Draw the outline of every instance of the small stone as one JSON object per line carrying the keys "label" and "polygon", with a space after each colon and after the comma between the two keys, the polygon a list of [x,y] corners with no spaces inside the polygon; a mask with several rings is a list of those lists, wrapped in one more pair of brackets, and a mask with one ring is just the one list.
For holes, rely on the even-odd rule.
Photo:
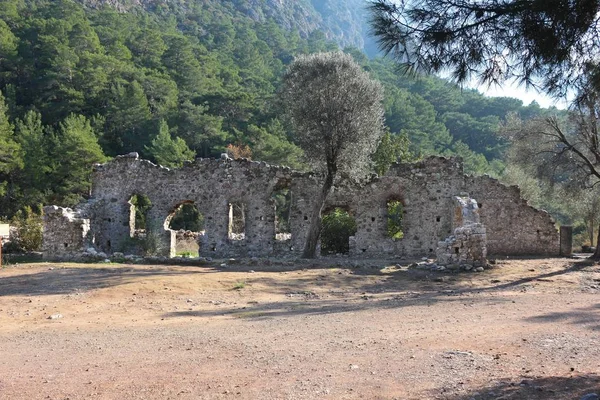
{"label": "small stone", "polygon": [[484,270],[484,268],[482,267],[477,267],[476,269],[475,267],[475,272],[483,272]]}
{"label": "small stone", "polygon": [[220,266],[221,267],[225,268],[226,266],[227,268],[227,264],[225,263],[221,263]]}
{"label": "small stone", "polygon": [[600,396],[598,394],[594,393],[590,393],[585,395],[579,400],[600,400]]}
{"label": "small stone", "polygon": [[187,303],[191,303],[194,301],[191,299],[187,299]]}
{"label": "small stone", "polygon": [[47,319],[54,320],[58,319],[63,318],[63,315],[61,314],[52,314],[54,315],[50,315]]}
{"label": "small stone", "polygon": [[249,270],[249,273],[255,273],[255,271],[253,270]]}
{"label": "small stone", "polygon": [[349,368],[351,369],[349,370],[354,370],[359,369],[359,366],[354,364],[350,364]]}

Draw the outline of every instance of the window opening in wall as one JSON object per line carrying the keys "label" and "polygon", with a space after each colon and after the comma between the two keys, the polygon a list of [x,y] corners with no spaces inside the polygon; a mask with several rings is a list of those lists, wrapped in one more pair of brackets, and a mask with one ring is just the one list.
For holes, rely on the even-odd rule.
{"label": "window opening in wall", "polygon": [[292,200],[292,193],[290,189],[286,187],[274,191],[272,197],[275,210],[275,240],[282,241],[291,240],[292,235],[290,225],[290,219]]}
{"label": "window opening in wall", "polygon": [[228,233],[229,239],[234,240],[245,240],[245,227],[246,223],[245,212],[245,205],[240,202],[233,202],[229,204],[229,216]]}
{"label": "window opening in wall", "polygon": [[145,194],[133,194],[129,200],[130,208],[130,219],[129,223],[130,229],[130,236],[132,238],[145,236],[147,228],[147,216],[148,212],[152,206],[150,199]]}
{"label": "window opening in wall", "polygon": [[404,207],[402,202],[398,200],[389,200],[387,203],[387,231],[388,237],[396,240],[404,238],[403,225]]}
{"label": "window opening in wall", "polygon": [[200,213],[193,202],[184,202],[175,209],[168,218],[170,219],[168,226],[169,229],[176,231],[175,250],[176,256],[189,258],[198,257],[200,253],[200,239],[205,234],[204,229],[204,215]]}
{"label": "window opening in wall", "polygon": [[336,207],[323,214],[322,220],[321,243],[321,255],[340,254],[345,254],[349,253],[350,247],[350,237],[355,235],[357,230],[356,222],[352,215],[345,209],[340,207]]}

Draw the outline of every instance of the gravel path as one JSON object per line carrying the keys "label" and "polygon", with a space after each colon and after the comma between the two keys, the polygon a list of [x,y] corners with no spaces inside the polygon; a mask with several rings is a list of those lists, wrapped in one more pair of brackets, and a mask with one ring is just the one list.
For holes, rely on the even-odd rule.
{"label": "gravel path", "polygon": [[600,391],[600,267],[596,264],[568,259],[504,260],[495,269],[479,273],[450,274],[430,273],[374,262],[373,266],[325,268],[322,264],[299,270],[290,265],[217,267],[48,264],[17,265],[0,270],[0,399],[469,399],[577,399],[587,393]]}

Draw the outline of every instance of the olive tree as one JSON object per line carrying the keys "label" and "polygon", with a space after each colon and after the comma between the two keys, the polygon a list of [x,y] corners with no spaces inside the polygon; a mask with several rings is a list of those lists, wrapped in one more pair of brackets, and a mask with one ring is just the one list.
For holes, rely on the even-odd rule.
{"label": "olive tree", "polygon": [[384,111],[382,106],[383,94],[382,86],[357,64],[350,55],[339,52],[329,52],[298,57],[290,66],[284,76],[282,93],[282,100],[294,128],[295,141],[303,150],[312,167],[324,173],[324,180],[318,196],[315,200],[310,221],[310,227],[303,254],[307,258],[314,258],[321,230],[321,215],[324,205],[338,175],[358,177],[366,171],[370,163],[370,156],[375,150],[383,132]]}

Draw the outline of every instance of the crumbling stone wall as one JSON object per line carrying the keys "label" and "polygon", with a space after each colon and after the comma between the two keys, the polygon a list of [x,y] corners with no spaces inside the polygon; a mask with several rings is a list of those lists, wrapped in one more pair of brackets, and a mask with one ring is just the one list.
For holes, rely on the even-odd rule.
{"label": "crumbling stone wall", "polygon": [[[199,159],[179,169],[168,169],[140,159],[134,153],[94,167],[92,199],[77,209],[81,217],[90,221],[87,239],[99,251],[110,253],[123,250],[131,239],[132,221],[130,198],[136,193],[148,196],[152,204],[147,216],[147,224],[158,234],[164,255],[174,255],[176,233],[167,229],[169,217],[182,203],[193,203],[205,219],[204,234],[199,236],[201,255],[205,257],[237,257],[241,256],[300,255],[308,232],[312,202],[321,186],[322,178],[319,174],[297,172],[288,168],[244,160],[218,159]],[[517,188],[507,187],[489,177],[465,177],[460,160],[432,157],[417,163],[394,165],[385,176],[372,178],[365,183],[338,183],[326,207],[344,207],[356,219],[357,232],[350,242],[350,254],[355,257],[371,257],[392,256],[401,257],[434,256],[439,241],[449,236],[453,229],[453,197],[466,192],[481,203],[481,221],[487,228],[489,254],[558,255],[558,234],[549,215],[529,206],[521,199]],[[291,239],[276,241],[273,193],[283,187],[289,188],[293,194],[290,215]],[[400,201],[403,207],[402,229],[405,236],[399,240],[387,236],[387,204],[389,200]],[[229,238],[229,203],[243,203],[245,212],[245,233],[242,241]],[[48,228],[49,242],[65,242],[69,238],[61,234],[61,229]],[[60,255],[53,245],[44,253],[48,258]]]}
{"label": "crumbling stone wall", "polygon": [[479,209],[476,201],[468,196],[456,196],[454,199],[455,205],[453,222],[454,230],[451,236],[439,242],[436,252],[436,261],[437,265],[468,269],[475,267],[484,267],[487,263],[487,247],[486,228],[480,221]]}
{"label": "crumbling stone wall", "polygon": [[559,254],[559,234],[554,221],[546,211],[537,209],[529,205],[520,195],[520,189],[516,186],[507,186],[488,176],[465,177],[464,191],[477,200],[481,222],[487,229],[488,253],[492,255],[528,255],[553,256]]}
{"label": "crumbling stone wall", "polygon": [[70,259],[85,250],[90,244],[89,240],[90,220],[85,218],[81,218],[80,214],[68,208],[53,206],[48,206],[44,208],[44,224],[42,249],[44,254],[53,258]]}

